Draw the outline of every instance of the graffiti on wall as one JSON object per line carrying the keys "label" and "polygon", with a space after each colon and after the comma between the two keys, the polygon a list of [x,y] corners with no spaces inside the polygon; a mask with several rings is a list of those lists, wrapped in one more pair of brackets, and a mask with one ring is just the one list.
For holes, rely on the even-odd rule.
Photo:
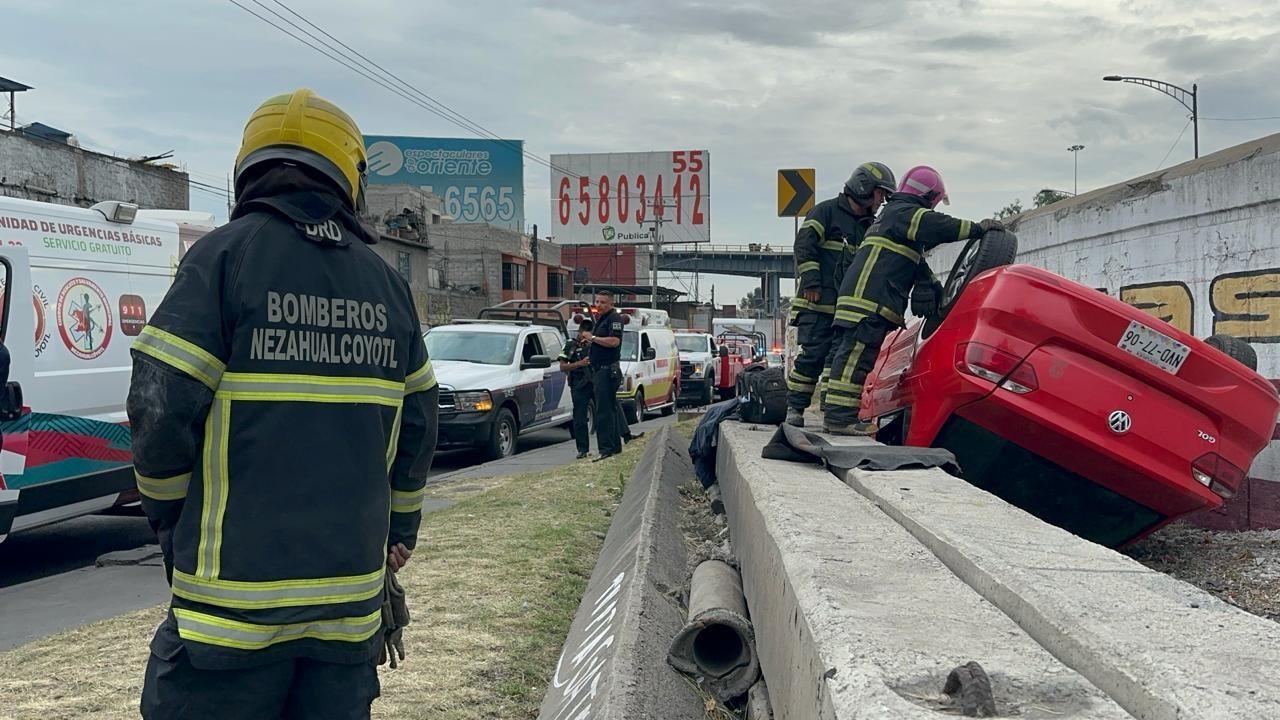
{"label": "graffiti on wall", "polygon": [[[1280,267],[1222,274],[1210,280],[1208,294],[1212,327],[1202,334],[1220,334],[1234,336],[1252,343],[1280,343]],[[1189,285],[1179,279],[1123,286],[1119,290],[1119,297],[1123,301],[1190,334],[1195,335],[1196,299]],[[1108,293],[1108,288],[1097,288]]]}

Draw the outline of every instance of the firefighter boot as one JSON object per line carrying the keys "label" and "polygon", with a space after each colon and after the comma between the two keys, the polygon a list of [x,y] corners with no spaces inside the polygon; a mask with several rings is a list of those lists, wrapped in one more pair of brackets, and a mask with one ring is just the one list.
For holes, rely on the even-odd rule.
{"label": "firefighter boot", "polygon": [[785,420],[786,424],[796,427],[804,427],[805,423],[804,418],[804,411],[791,408],[789,408]]}
{"label": "firefighter boot", "polygon": [[860,421],[851,424],[833,425],[824,424],[824,432],[832,435],[843,436],[873,436],[878,430],[877,425],[873,422],[868,422]]}

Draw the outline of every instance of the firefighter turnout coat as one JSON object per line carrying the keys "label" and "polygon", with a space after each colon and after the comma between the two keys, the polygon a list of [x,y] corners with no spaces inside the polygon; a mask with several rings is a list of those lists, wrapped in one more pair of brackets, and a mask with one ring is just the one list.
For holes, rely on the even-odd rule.
{"label": "firefighter turnout coat", "polygon": [[[796,296],[791,301],[792,311],[806,310],[830,315],[834,313],[838,287],[842,277],[873,218],[869,215],[859,216],[854,214],[845,195],[841,195],[817,204],[801,224],[794,243],[794,253],[798,280]],[[804,291],[819,289],[821,297],[817,303],[811,303],[803,297]]]}
{"label": "firefighter turnout coat", "polygon": [[878,219],[868,230],[841,282],[834,324],[850,328],[867,316],[879,315],[895,325],[903,326],[908,300],[925,253],[937,245],[980,237],[985,233],[978,223],[958,219],[929,208],[923,198],[910,194],[896,193],[884,204]]}
{"label": "firefighter turnout coat", "polygon": [[200,239],[181,262],[172,287],[133,346],[134,372],[129,401],[137,485],[171,571],[172,603],[169,619],[195,667],[206,669],[246,667],[295,657],[351,664],[376,658],[388,547],[396,542],[415,547],[426,477],[435,441],[438,391],[408,284],[365,243],[376,241],[334,197],[319,193],[288,193],[240,202],[230,223]]}

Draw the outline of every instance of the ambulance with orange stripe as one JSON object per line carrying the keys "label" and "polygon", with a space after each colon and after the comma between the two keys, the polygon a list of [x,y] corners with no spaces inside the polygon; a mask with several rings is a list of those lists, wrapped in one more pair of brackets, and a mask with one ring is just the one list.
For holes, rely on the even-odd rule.
{"label": "ambulance with orange stripe", "polygon": [[[646,308],[618,307],[625,324],[620,353],[620,368],[624,377],[617,394],[629,425],[639,422],[648,414],[672,415],[675,411],[679,394],[679,353],[671,320],[666,311]],[[569,337],[576,336],[578,325],[586,315],[578,314],[568,321]],[[593,319],[599,314],[593,306],[589,311]]]}

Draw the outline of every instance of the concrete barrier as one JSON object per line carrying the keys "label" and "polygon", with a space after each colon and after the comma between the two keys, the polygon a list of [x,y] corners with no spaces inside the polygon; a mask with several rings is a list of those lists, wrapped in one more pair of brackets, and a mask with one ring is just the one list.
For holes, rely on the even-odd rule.
{"label": "concrete barrier", "polygon": [[1131,717],[1095,687],[1051,656],[1004,615],[958,579],[914,537],[876,507],[821,467],[761,459],[760,451],[775,429],[727,422],[721,428],[717,470],[756,637],[760,660],[775,717],[783,719],[939,720],[949,708],[940,693],[951,670],[969,661],[979,661],[991,676],[1000,714],[1034,718],[1110,720]]}
{"label": "concrete barrier", "polygon": [[693,478],[686,441],[665,426],[654,434],[623,494],[565,644],[539,714],[539,720],[617,720],[637,718],[662,718],[672,720],[698,720],[705,717],[702,702],[685,679],[667,665],[666,656],[669,643],[686,621],[683,609],[669,595],[683,585],[687,576],[685,540],[679,526],[680,508],[677,487]]}
{"label": "concrete barrier", "polygon": [[1127,557],[1053,527],[979,489],[936,470],[919,470],[873,473],[855,470],[846,473],[846,482],[900,524],[962,580],[1015,621],[1028,634],[1061,661],[1084,675],[1137,718],[1156,720],[1280,718],[1280,625],[1240,610],[1188,584],[1149,569]]}

